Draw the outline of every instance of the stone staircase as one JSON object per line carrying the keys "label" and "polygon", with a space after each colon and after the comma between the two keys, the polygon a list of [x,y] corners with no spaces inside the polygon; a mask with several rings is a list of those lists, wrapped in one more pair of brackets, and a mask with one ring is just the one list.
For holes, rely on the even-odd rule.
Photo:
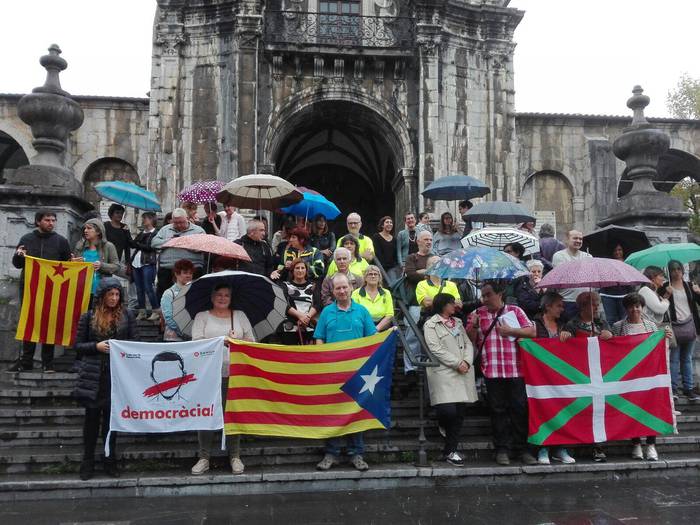
{"label": "stone staircase", "polygon": [[[592,463],[590,447],[575,447],[572,452],[578,460],[576,464],[527,467],[516,462],[505,468],[493,464],[488,412],[479,403],[471,406],[463,428],[461,446],[467,461],[467,467],[454,469],[437,460],[443,445],[431,412],[427,411],[426,448],[433,463],[431,467],[413,467],[419,446],[418,388],[416,376],[406,376],[397,366],[392,389],[392,427],[387,431],[366,432],[366,456],[372,467],[368,473],[358,473],[345,466],[326,473],[315,472],[314,466],[323,454],[322,443],[315,440],[243,437],[242,458],[246,466],[246,475],[233,477],[226,468],[223,456],[214,460],[213,476],[189,477],[189,469],[196,459],[197,442],[195,432],[117,436],[117,446],[123,472],[122,478],[114,481],[99,474],[89,482],[78,481],[76,474],[81,457],[83,410],[70,397],[76,374],[68,372],[72,360],[68,355],[57,362],[58,373],[27,372],[18,374],[1,373],[0,382],[0,500],[46,497],[79,496],[99,492],[105,495],[135,495],[243,493],[270,492],[282,490],[308,490],[321,484],[321,489],[380,488],[399,485],[422,486],[443,478],[452,478],[460,483],[488,482],[512,480],[543,482],[569,477],[636,475],[650,475],[655,472],[697,473],[700,463],[700,405],[681,399],[676,407],[683,413],[678,418],[679,434],[658,438],[661,461],[654,463],[629,460],[630,443],[610,443],[605,446],[610,460],[603,464]],[[142,327],[142,340],[158,337],[148,325]]]}

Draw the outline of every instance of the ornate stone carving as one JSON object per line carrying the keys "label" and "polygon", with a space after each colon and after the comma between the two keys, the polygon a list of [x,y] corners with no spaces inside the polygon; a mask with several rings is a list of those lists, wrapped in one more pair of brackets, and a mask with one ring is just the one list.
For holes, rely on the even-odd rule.
{"label": "ornate stone carving", "polygon": [[384,80],[384,74],[385,64],[384,60],[376,59],[374,65],[374,79],[375,83],[382,83]]}
{"label": "ornate stone carving", "polygon": [[363,81],[364,73],[364,58],[356,58],[354,62],[354,70],[353,77],[354,81],[359,82]]}
{"label": "ornate stone carving", "polygon": [[344,60],[337,57],[334,61],[333,75],[332,79],[334,83],[338,84],[342,84],[344,81]]}
{"label": "ornate stone carving", "polygon": [[272,76],[275,81],[282,81],[284,73],[283,55],[274,55],[272,62]]}
{"label": "ornate stone carving", "polygon": [[181,47],[187,40],[185,35],[181,33],[160,33],[156,35],[155,44],[161,47],[161,55],[173,57],[179,55]]}

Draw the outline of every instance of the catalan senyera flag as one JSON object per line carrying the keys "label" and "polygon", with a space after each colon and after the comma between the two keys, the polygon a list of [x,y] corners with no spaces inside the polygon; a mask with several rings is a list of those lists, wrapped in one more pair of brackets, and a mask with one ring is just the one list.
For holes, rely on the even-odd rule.
{"label": "catalan senyera flag", "polygon": [[93,273],[92,263],[55,261],[25,256],[24,287],[21,312],[16,334],[16,339],[25,341],[70,346],[73,342],[79,318],[88,308],[91,292]]}
{"label": "catalan senyera flag", "polygon": [[525,339],[520,342],[529,411],[529,442],[536,445],[587,444],[662,434],[669,434],[675,431],[665,337],[663,330],[648,334],[618,337],[605,341],[595,337],[573,337],[562,343],[557,339]]}
{"label": "catalan senyera flag", "polygon": [[392,373],[397,335],[392,329],[369,337],[337,343],[318,345],[294,346],[259,344],[236,340],[230,341],[230,375],[224,418],[225,434],[245,434],[322,439],[373,429],[384,429],[390,426],[390,400]]}

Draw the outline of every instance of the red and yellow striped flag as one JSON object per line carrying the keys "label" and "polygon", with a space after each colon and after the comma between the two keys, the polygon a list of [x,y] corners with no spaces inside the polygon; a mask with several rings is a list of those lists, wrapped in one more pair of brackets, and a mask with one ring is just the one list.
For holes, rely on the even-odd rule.
{"label": "red and yellow striped flag", "polygon": [[80,315],[88,309],[91,292],[93,273],[92,263],[55,261],[25,256],[24,287],[21,312],[16,334],[16,339],[25,341],[68,346],[72,345]]}
{"label": "red and yellow striped flag", "polygon": [[296,346],[259,344],[236,340],[230,342],[230,372],[228,393],[224,413],[225,433],[323,439],[373,429],[382,429],[390,427],[390,406],[391,384],[396,338],[392,329],[369,337],[331,344]]}

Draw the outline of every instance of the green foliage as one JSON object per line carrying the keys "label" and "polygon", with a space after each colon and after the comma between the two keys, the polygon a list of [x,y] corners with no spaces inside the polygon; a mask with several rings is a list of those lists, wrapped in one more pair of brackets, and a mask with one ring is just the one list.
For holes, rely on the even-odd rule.
{"label": "green foliage", "polygon": [[700,79],[691,78],[686,72],[680,78],[675,88],[668,92],[666,100],[666,104],[667,108],[673,117],[685,119],[700,119]]}
{"label": "green foliage", "polygon": [[700,235],[700,184],[694,180],[689,178],[685,178],[676,185],[671,192],[672,195],[681,199],[685,206],[691,214],[688,224],[689,230]]}

